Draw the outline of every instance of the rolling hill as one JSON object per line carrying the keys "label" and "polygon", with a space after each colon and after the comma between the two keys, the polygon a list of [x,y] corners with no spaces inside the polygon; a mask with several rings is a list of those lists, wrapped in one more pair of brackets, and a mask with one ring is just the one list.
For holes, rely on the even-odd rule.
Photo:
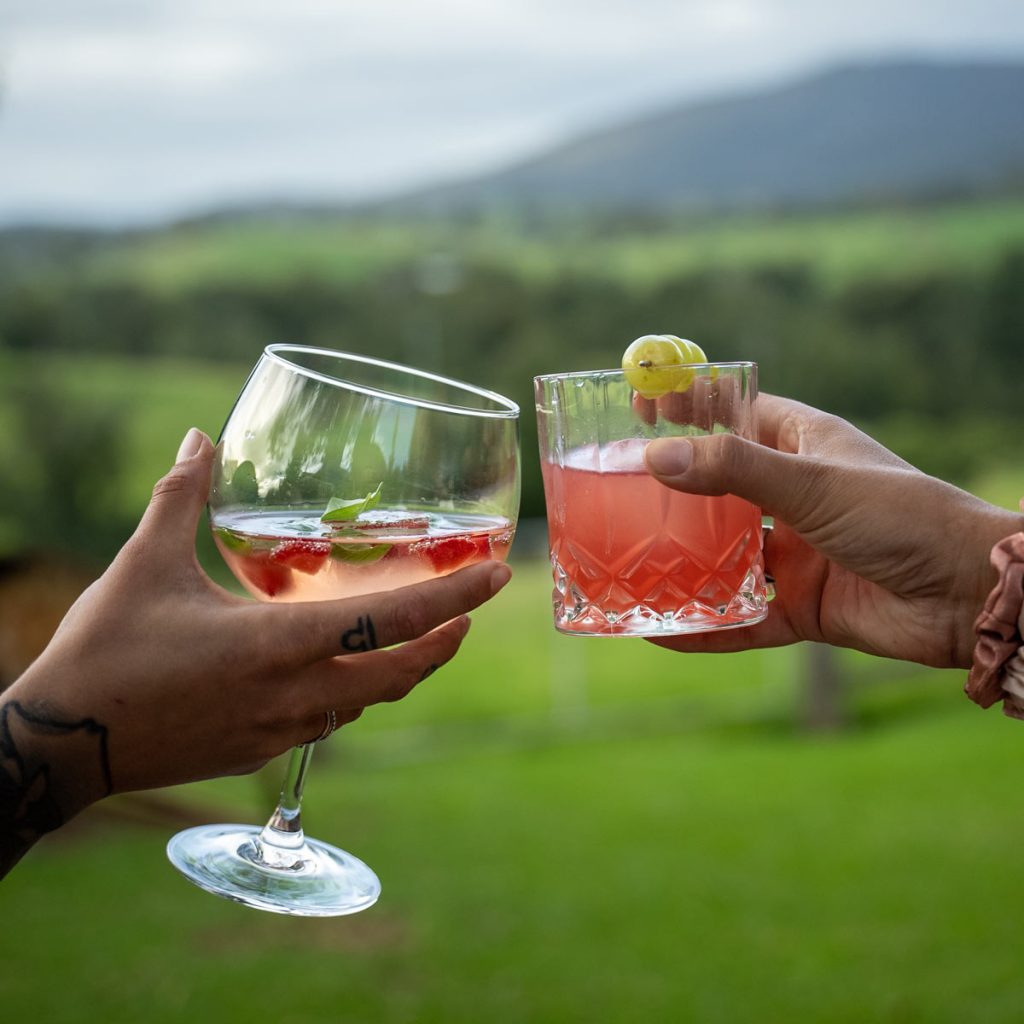
{"label": "rolling hill", "polygon": [[497,173],[415,193],[395,203],[399,209],[445,211],[496,206],[563,207],[751,208],[796,206],[973,194],[1024,183],[1024,63],[952,63],[901,61],[844,66],[770,89],[682,105],[582,137]]}

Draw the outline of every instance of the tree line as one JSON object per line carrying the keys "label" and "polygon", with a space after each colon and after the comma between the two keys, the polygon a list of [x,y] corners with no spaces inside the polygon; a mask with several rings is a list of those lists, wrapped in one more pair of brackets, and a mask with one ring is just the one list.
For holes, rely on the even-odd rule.
{"label": "tree line", "polygon": [[[596,277],[565,275],[539,281],[496,266],[457,264],[457,272],[424,277],[422,262],[413,260],[358,283],[337,283],[315,276],[248,285],[216,283],[169,292],[138,284],[89,281],[69,272],[13,276],[0,283],[0,346],[15,351],[118,354],[133,358],[170,355],[251,364],[267,343],[284,341],[350,350],[414,364],[498,390],[518,401],[523,409],[524,515],[543,514],[533,420],[532,376],[542,373],[613,366],[631,339],[648,332],[671,332],[697,341],[714,360],[750,359],[759,363],[761,387],[828,409],[868,427],[912,461],[948,479],[964,480],[986,459],[1012,458],[1018,446],[1011,427],[1018,418],[1022,380],[1020,356],[1024,342],[1024,249],[1009,249],[989,269],[971,274],[937,271],[911,278],[895,276],[888,266],[836,290],[823,284],[810,263],[793,262],[693,273],[639,289]],[[102,415],[91,428],[109,437],[116,432]],[[38,412],[28,400],[23,411],[31,429]]]}

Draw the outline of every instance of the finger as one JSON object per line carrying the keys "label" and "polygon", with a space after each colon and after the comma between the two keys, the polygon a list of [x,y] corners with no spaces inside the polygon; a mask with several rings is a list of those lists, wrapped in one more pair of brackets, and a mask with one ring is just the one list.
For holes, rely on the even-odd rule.
{"label": "finger", "polygon": [[167,475],[157,482],[150,502],[142,518],[137,534],[151,538],[154,543],[167,545],[169,549],[177,550],[184,545],[192,550],[199,518],[208,498],[214,450],[209,437],[193,427],[182,441],[175,464]]}
{"label": "finger", "polygon": [[645,453],[646,467],[662,484],[687,493],[711,495],[735,494],[779,518],[814,544],[814,533],[818,528],[844,520],[867,493],[877,500],[887,493],[896,498],[906,489],[907,471],[899,467],[860,468],[810,456],[783,453],[733,435],[723,434],[704,437],[661,439],[650,442]]}
{"label": "finger", "polygon": [[267,639],[274,646],[276,658],[285,664],[299,664],[338,655],[356,655],[412,640],[486,602],[505,586],[511,576],[511,570],[502,563],[488,561],[459,570],[451,575],[392,590],[338,601],[299,603],[284,607],[259,606],[254,611],[263,616]]}
{"label": "finger", "polygon": [[796,401],[762,392],[757,397],[758,438],[761,444],[781,451],[794,452],[799,451],[802,436],[806,434],[808,424],[817,410]]}
{"label": "finger", "polygon": [[[364,709],[357,708],[348,710],[335,711],[333,718],[329,718],[329,712],[326,710],[308,717],[297,730],[294,737],[286,743],[290,747],[325,740],[336,730],[355,721],[361,716]],[[326,737],[323,735],[328,723],[332,726]]]}
{"label": "finger", "polygon": [[912,468],[910,465],[846,420],[808,405],[778,396],[763,393],[757,398],[759,443],[783,452],[815,455],[850,464],[890,465],[895,467]]}
{"label": "finger", "polygon": [[[948,559],[929,558],[929,552],[949,550],[949,539],[972,514],[977,500],[947,484],[900,465],[860,465],[783,453],[728,434],[698,438],[652,441],[646,451],[648,468],[665,485],[689,493],[713,495],[732,493],[755,504],[795,531],[803,541],[852,573],[885,587],[906,586],[911,579],[917,592],[949,585]],[[772,570],[780,584],[787,570],[774,555]]]}
{"label": "finger", "polygon": [[309,738],[318,721],[322,730],[324,711],[335,710],[340,722],[342,716],[375,704],[399,701],[454,657],[470,627],[469,617],[461,616],[424,636],[395,648],[339,659],[325,660],[307,668],[292,683],[293,693],[301,693],[303,712],[298,718],[296,728]]}
{"label": "finger", "polygon": [[767,617],[759,623],[746,627],[672,636],[645,638],[657,646],[679,652],[694,653],[734,653],[748,650],[789,645],[800,639],[779,607],[773,605]]}
{"label": "finger", "polygon": [[652,426],[657,422],[658,412],[655,400],[646,398],[642,396],[638,393],[634,392],[632,399],[632,407],[637,417],[647,424]]}
{"label": "finger", "polygon": [[399,701],[454,657],[470,627],[469,616],[462,616],[424,636],[395,648],[359,656],[353,659],[337,659],[324,663],[318,687],[311,687],[311,691],[319,701],[334,701],[334,705],[342,708],[363,707]]}

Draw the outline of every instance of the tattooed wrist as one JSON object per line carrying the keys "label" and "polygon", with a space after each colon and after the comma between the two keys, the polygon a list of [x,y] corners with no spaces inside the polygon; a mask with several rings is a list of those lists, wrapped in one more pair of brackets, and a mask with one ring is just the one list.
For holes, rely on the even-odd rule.
{"label": "tattooed wrist", "polygon": [[112,792],[106,727],[92,718],[70,719],[42,702],[25,702],[9,698],[0,705],[0,876],[4,875],[41,836],[59,827],[89,803]]}

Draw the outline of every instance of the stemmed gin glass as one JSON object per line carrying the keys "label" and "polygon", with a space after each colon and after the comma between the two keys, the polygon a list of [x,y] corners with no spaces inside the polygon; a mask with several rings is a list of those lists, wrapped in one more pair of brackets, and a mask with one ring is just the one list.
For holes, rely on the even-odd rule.
{"label": "stemmed gin glass", "polygon": [[[210,522],[219,551],[240,583],[258,600],[281,602],[339,598],[377,592],[432,578],[484,559],[504,559],[513,538],[519,498],[518,407],[502,396],[425,372],[361,356],[291,345],[268,346],[239,395],[220,436],[209,502]],[[304,916],[329,916],[357,912],[375,903],[381,888],[374,872],[352,854],[303,835],[299,806],[314,743],[293,750],[277,807],[264,828],[232,824],[195,827],[176,835],[168,845],[168,858],[190,880],[208,891],[259,909]]]}

